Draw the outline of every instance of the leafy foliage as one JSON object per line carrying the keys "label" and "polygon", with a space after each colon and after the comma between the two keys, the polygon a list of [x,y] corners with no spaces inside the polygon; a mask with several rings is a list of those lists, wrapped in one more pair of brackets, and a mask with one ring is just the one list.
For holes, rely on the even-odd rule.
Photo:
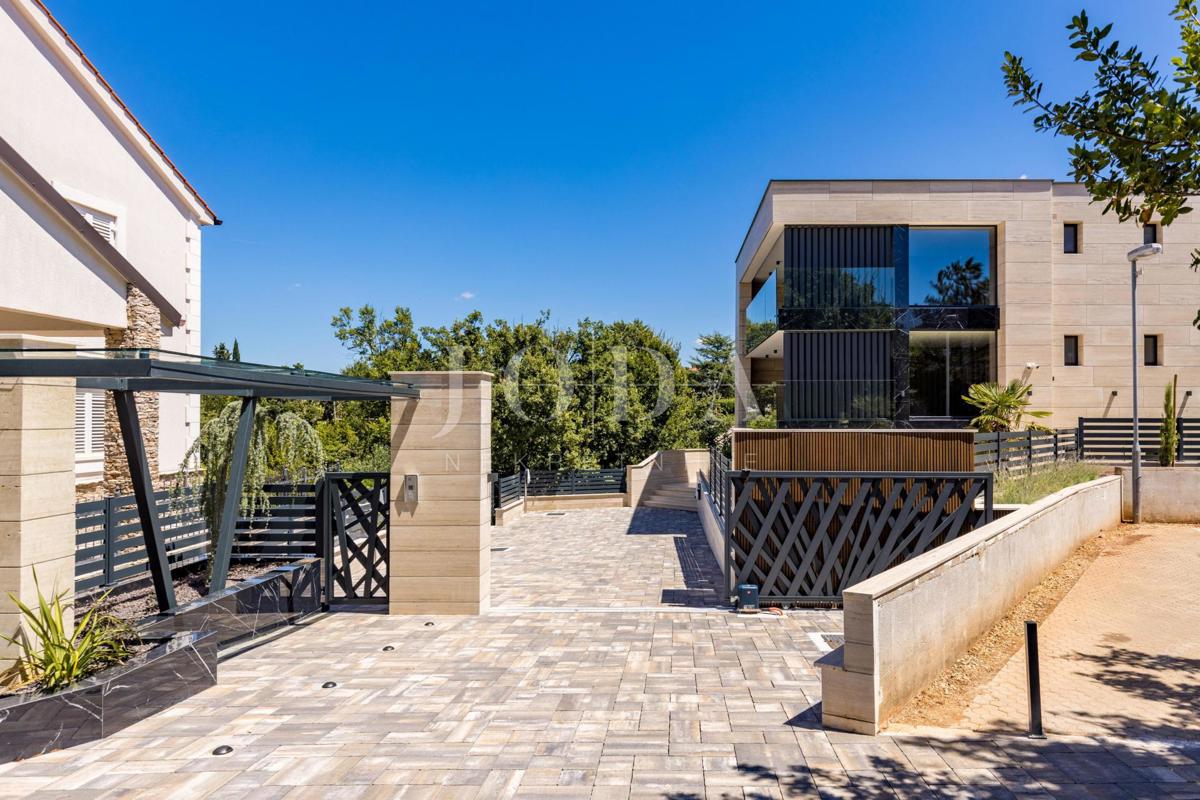
{"label": "leafy foliage", "polygon": [[1158,457],[1161,466],[1173,466],[1176,460],[1176,456],[1179,444],[1179,433],[1177,423],[1178,410],[1176,401],[1178,376],[1173,374],[1172,381],[1165,386],[1163,413],[1160,425],[1159,437],[1160,441]]}
{"label": "leafy foliage", "polygon": [[102,610],[107,594],[76,622],[72,630],[66,616],[72,603],[63,603],[67,590],[53,594],[49,600],[42,594],[35,570],[34,579],[38,597],[36,608],[31,608],[10,592],[9,598],[18,607],[31,635],[22,631],[13,637],[0,635],[2,639],[18,647],[20,652],[16,667],[18,686],[34,684],[47,693],[66,688],[109,665],[125,660],[130,655],[129,642],[135,638],[134,632],[127,622]]}
{"label": "leafy foliage", "polygon": [[696,421],[700,444],[710,446],[724,433],[733,426],[735,414],[735,391],[732,365],[733,361],[734,343],[732,338],[718,331],[700,335],[695,355],[689,362],[691,390],[695,398],[696,410],[703,413]]}
{"label": "leafy foliage", "polygon": [[[355,311],[344,307],[332,320],[335,335],[355,356],[346,374],[385,379],[391,372],[417,370],[481,370],[493,373],[492,446],[494,470],[507,473],[521,465],[534,469],[612,467],[636,462],[658,449],[699,446],[720,423],[725,393],[732,399],[732,372],[726,380],[720,369],[724,343],[713,338],[697,355],[692,372],[681,366],[678,345],[640,321],[602,322],[585,318],[569,329],[552,329],[546,311],[531,322],[486,321],[477,310],[447,326],[415,328],[410,310],[399,307],[385,320],[369,305]],[[339,403],[331,420],[317,426],[332,458],[340,461],[387,447],[389,439],[388,408],[382,403]],[[710,403],[713,387],[720,396]]]}
{"label": "leafy foliage", "polygon": [[[1021,57],[1006,51],[1003,65],[1004,83],[1015,105],[1033,113],[1034,129],[1075,139],[1069,151],[1072,176],[1086,187],[1095,202],[1105,202],[1104,212],[1114,211],[1122,222],[1131,218],[1144,225],[1158,216],[1165,227],[1190,210],[1187,197],[1200,187],[1200,18],[1197,14],[1197,0],[1177,0],[1172,16],[1180,23],[1181,53],[1170,61],[1175,69],[1169,80],[1158,68],[1156,59],[1147,57],[1136,47],[1122,48],[1117,40],[1109,40],[1113,25],[1092,26],[1085,11],[1073,17],[1067,28],[1076,60],[1094,65],[1094,86],[1067,102],[1043,100],[1043,84],[1031,75]],[[1200,268],[1200,249],[1192,252],[1192,269]],[[1200,326],[1200,312],[1193,323]]]}
{"label": "leafy foliage", "polygon": [[932,284],[933,293],[927,295],[926,302],[932,304],[958,306],[987,304],[989,300],[989,281],[985,275],[983,265],[973,257],[969,257],[964,261],[955,260],[939,270]]}
{"label": "leafy foliage", "polygon": [[[240,504],[243,515],[264,507],[267,501],[263,485],[273,479],[293,480],[314,480],[325,468],[326,456],[320,437],[307,419],[283,403],[261,402],[256,408]],[[215,416],[202,423],[198,438],[185,453],[172,492],[177,498],[190,491],[200,491],[201,505],[213,543],[217,539],[241,408],[241,400],[231,400]]]}
{"label": "leafy foliage", "polygon": [[1032,386],[1020,379],[1013,379],[1005,387],[995,383],[978,383],[970,386],[963,400],[980,411],[969,425],[982,432],[1033,430],[1049,430],[1046,426],[1026,421],[1026,417],[1037,419],[1048,417],[1050,412],[1029,409]]}

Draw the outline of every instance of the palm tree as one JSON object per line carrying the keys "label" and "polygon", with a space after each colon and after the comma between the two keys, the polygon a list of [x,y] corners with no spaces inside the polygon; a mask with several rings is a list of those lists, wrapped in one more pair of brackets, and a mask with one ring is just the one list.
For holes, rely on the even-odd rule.
{"label": "palm tree", "polygon": [[1035,430],[1050,430],[1045,426],[1031,421],[1026,424],[1026,417],[1037,419],[1048,417],[1051,412],[1029,409],[1031,385],[1019,379],[1013,379],[1005,387],[995,383],[980,383],[972,385],[962,399],[979,410],[978,415],[969,424],[981,432],[1014,431],[1026,429]]}

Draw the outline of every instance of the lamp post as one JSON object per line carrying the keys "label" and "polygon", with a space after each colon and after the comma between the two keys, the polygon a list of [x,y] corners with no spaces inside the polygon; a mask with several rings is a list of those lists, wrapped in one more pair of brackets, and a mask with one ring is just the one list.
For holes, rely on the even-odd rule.
{"label": "lamp post", "polygon": [[1130,264],[1131,288],[1131,337],[1132,365],[1132,438],[1131,514],[1133,523],[1140,523],[1140,479],[1141,457],[1139,425],[1137,318],[1137,260],[1151,257],[1162,253],[1162,245],[1155,243],[1146,243],[1126,253]]}

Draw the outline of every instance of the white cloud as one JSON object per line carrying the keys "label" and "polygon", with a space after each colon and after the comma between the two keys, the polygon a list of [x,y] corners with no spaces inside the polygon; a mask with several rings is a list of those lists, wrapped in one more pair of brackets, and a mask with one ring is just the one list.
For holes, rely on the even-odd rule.
{"label": "white cloud", "polygon": [[1027,174],[1022,173],[1019,177],[1020,180],[1027,180],[1028,178]]}
{"label": "white cloud", "polygon": [[459,296],[460,299],[465,300],[469,300],[475,298],[475,293],[471,291],[463,291]]}

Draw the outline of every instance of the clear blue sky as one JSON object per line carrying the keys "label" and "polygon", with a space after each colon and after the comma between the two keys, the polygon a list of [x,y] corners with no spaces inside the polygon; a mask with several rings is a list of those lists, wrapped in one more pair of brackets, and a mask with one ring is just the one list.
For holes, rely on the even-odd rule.
{"label": "clear blue sky", "polygon": [[[1018,51],[1052,91],[1082,88],[1089,73],[1070,59],[1063,28],[1080,1],[963,2],[621,3],[186,3],[49,1],[54,12],[226,224],[203,233],[203,337],[205,349],[237,336],[245,359],[339,369],[348,358],[330,332],[329,319],[341,305],[410,306],[419,324],[443,324],[478,307],[488,318],[531,319],[548,307],[557,322],[641,317],[690,349],[699,332],[733,329],[732,262],[767,180],[773,177],[1066,177],[1066,142],[1038,134],[1004,96],[999,67],[1004,49]],[[1092,19],[1114,21],[1117,37],[1166,54],[1177,44],[1168,0],[1087,3]]]}

